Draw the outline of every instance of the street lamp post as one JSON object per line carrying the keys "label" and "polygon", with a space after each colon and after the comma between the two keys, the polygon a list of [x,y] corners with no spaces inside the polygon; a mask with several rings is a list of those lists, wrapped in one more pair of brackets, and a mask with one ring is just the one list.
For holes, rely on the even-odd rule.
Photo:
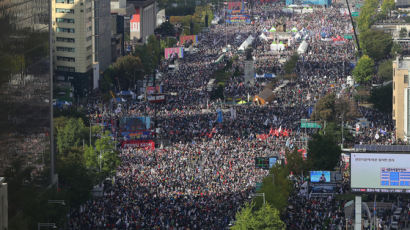
{"label": "street lamp post", "polygon": [[54,229],[58,228],[57,227],[55,223],[38,223],[38,230],[39,230],[43,227],[45,227],[50,228],[50,227]]}
{"label": "street lamp post", "polygon": [[265,193],[254,193],[256,194],[252,194],[251,197],[263,197],[263,203],[265,206],[266,202],[265,197]]}

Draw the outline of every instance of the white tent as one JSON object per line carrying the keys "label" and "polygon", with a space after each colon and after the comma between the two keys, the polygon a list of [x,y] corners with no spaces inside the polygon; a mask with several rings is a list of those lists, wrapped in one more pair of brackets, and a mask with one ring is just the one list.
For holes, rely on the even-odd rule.
{"label": "white tent", "polygon": [[277,31],[275,27],[270,27],[272,28],[268,31],[271,32],[276,32]]}
{"label": "white tent", "polygon": [[252,43],[254,39],[251,34],[241,45],[238,49],[238,50],[243,51],[251,44],[252,44]]}
{"label": "white tent", "polygon": [[262,32],[260,36],[259,36],[262,40],[267,41],[268,41],[268,40],[267,36],[263,33]]}
{"label": "white tent", "polygon": [[291,30],[291,32],[298,32],[298,29],[295,27],[294,26]]}
{"label": "white tent", "polygon": [[274,41],[270,46],[271,51],[280,51],[285,49],[285,47],[283,43],[278,44],[277,45]]}
{"label": "white tent", "polygon": [[298,54],[302,54],[306,53],[308,46],[308,44],[304,39],[298,48],[297,51]]}

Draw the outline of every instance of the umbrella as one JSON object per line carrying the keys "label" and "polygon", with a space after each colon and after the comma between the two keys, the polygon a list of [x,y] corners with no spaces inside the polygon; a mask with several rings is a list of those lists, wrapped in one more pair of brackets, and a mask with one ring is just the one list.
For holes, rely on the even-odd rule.
{"label": "umbrella", "polygon": [[241,105],[242,104],[246,104],[246,101],[242,100],[238,102],[239,103],[236,103]]}
{"label": "umbrella", "polygon": [[291,31],[294,32],[298,32],[297,28],[295,27],[293,27]]}
{"label": "umbrella", "polygon": [[270,32],[276,32],[276,28],[272,27],[269,31]]}

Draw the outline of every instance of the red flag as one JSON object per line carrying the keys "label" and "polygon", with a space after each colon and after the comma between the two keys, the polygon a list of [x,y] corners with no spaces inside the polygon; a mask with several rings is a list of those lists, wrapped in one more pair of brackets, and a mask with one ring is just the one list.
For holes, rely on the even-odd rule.
{"label": "red flag", "polygon": [[272,127],[271,127],[269,132],[269,136],[270,136],[274,135],[274,131]]}

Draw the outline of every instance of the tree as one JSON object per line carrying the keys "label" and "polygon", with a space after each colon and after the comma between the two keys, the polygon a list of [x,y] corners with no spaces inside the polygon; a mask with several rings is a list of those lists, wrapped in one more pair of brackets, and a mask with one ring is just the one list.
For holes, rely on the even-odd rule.
{"label": "tree", "polygon": [[75,147],[79,147],[82,142],[82,140],[86,139],[86,128],[82,119],[80,118],[76,119],[71,117],[63,127],[57,127],[57,148],[59,153],[62,154],[66,154],[71,148]]}
{"label": "tree", "polygon": [[273,207],[269,204],[264,205],[258,210],[254,212],[254,204],[253,203],[249,204],[246,204],[240,211],[236,213],[236,220],[235,225],[230,229],[235,230],[268,230],[272,229],[279,230],[284,230],[285,226],[284,222],[280,218],[279,211]]}
{"label": "tree", "polygon": [[354,70],[353,71],[353,75],[356,82],[365,84],[366,83],[370,82],[371,78],[372,79],[374,71],[374,62],[369,56],[365,55],[363,55],[359,60]]}
{"label": "tree", "polygon": [[334,93],[332,93],[326,95],[319,100],[316,104],[313,112],[311,116],[314,120],[330,121],[335,119],[335,103],[336,97]]}
{"label": "tree", "polygon": [[286,62],[284,65],[284,70],[285,74],[291,74],[295,72],[296,65],[299,58],[299,55],[296,53],[294,53]]}
{"label": "tree", "polygon": [[57,170],[59,177],[59,187],[61,190],[70,206],[77,206],[83,203],[89,199],[91,194],[91,190],[95,181],[95,177],[91,171],[86,168],[83,156],[83,150],[79,148],[72,148],[67,154],[66,156],[62,156],[58,157],[57,164]]}
{"label": "tree", "polygon": [[383,0],[381,7],[381,11],[383,16],[386,17],[387,17],[388,13],[389,15],[391,11],[395,8],[395,4],[394,0]]}
{"label": "tree", "polygon": [[308,143],[308,159],[311,163],[312,169],[315,170],[333,170],[339,161],[341,153],[341,150],[336,141],[333,135],[327,134],[321,135],[323,134],[314,134],[312,138]]}
{"label": "tree", "polygon": [[131,55],[127,55],[119,58],[117,60],[112,66],[115,77],[115,82],[119,84],[119,88],[127,90],[133,86],[135,87],[136,83],[136,80],[141,79],[142,79],[143,75],[141,59],[137,57]]}
{"label": "tree", "polygon": [[378,71],[377,73],[378,77],[382,78],[384,81],[388,81],[392,80],[393,74],[392,60],[385,60],[387,61],[383,61],[378,67]]}
{"label": "tree", "polygon": [[392,84],[388,84],[390,85],[383,86],[376,88],[372,89],[370,99],[369,101],[373,104],[375,108],[381,112],[388,114],[392,113],[392,95],[393,93]]}
{"label": "tree", "polygon": [[105,176],[108,176],[114,173],[120,162],[119,158],[118,153],[115,149],[115,142],[111,138],[107,130],[100,138],[96,140],[95,144],[95,148],[92,146],[86,148],[84,152],[84,158],[86,167],[92,169],[97,172],[99,172],[100,179]]}
{"label": "tree", "polygon": [[358,25],[359,31],[360,33],[364,32],[369,29],[372,24],[374,23],[377,12],[378,4],[379,6],[378,0],[366,0],[363,6],[361,7],[360,12],[358,19]]}
{"label": "tree", "polygon": [[286,150],[285,154],[286,154],[287,165],[286,165],[289,171],[294,173],[296,175],[302,175],[303,172],[307,171],[308,167],[307,162],[305,162],[300,152],[299,153],[297,148],[294,148],[294,151]]}
{"label": "tree", "polygon": [[408,35],[407,30],[404,26],[403,29],[402,27],[399,33],[399,37],[402,38],[409,36]]}
{"label": "tree", "polygon": [[[265,194],[266,203],[270,204],[281,212],[284,211],[288,204],[289,195],[292,189],[291,183],[288,178],[289,174],[289,171],[287,167],[279,166],[281,165],[277,165],[270,169],[270,175],[264,178],[260,192]],[[255,197],[255,204],[257,208],[262,207],[263,201],[262,197]]]}
{"label": "tree", "polygon": [[155,29],[155,34],[158,34],[162,36],[163,37],[171,36],[175,36],[176,35],[176,31],[174,25],[172,24],[167,20],[168,21],[163,22],[159,27]]}
{"label": "tree", "polygon": [[363,53],[367,55],[376,61],[379,61],[387,57],[390,53],[391,49],[393,45],[393,41],[391,35],[383,32],[384,31],[373,30],[371,29],[360,33],[360,45],[363,51]]}

